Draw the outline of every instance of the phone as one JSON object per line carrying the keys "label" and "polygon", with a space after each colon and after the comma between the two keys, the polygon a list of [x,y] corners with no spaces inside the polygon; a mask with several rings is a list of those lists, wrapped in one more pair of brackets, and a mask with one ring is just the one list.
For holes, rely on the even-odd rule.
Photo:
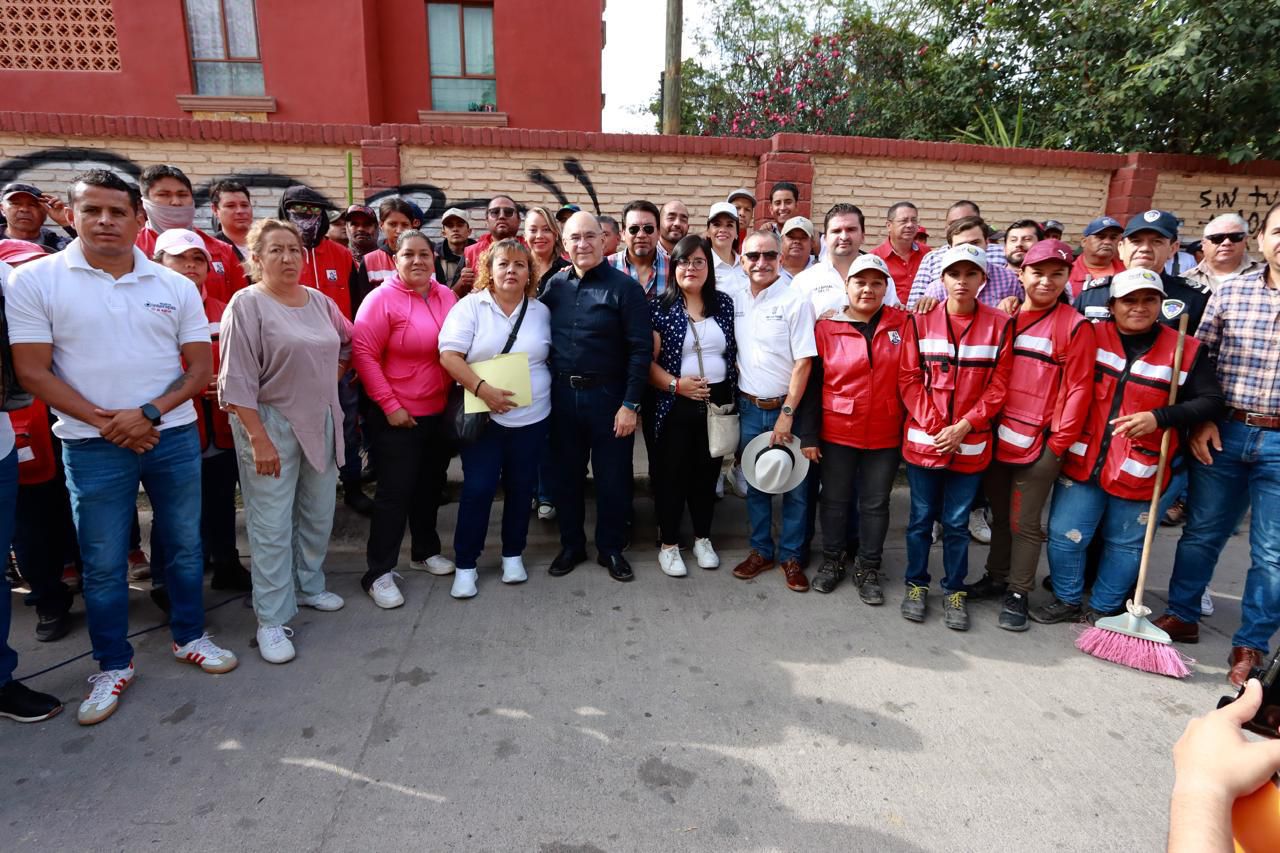
{"label": "phone", "polygon": [[[1266,667],[1256,667],[1251,670],[1248,678],[1257,678],[1261,683],[1263,690],[1263,697],[1257,714],[1243,727],[1257,734],[1271,738],[1280,738],[1280,671],[1280,649],[1277,650]],[[1221,708],[1233,702],[1244,692],[1243,688],[1233,697],[1224,696],[1220,698],[1217,707]]]}

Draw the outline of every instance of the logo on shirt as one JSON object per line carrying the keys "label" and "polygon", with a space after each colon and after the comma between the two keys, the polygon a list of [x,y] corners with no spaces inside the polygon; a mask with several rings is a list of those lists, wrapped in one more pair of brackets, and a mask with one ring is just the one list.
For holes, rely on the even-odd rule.
{"label": "logo on shirt", "polygon": [[888,331],[888,337],[892,345],[897,345],[901,343],[901,337],[898,331]]}
{"label": "logo on shirt", "polygon": [[225,274],[225,268],[223,263],[219,261],[215,261],[212,266],[215,272],[219,274]]}
{"label": "logo on shirt", "polygon": [[161,315],[168,316],[173,315],[177,310],[176,306],[166,302],[154,302],[148,301],[144,303],[144,307],[153,312]]}
{"label": "logo on shirt", "polygon": [[1186,308],[1185,302],[1181,300],[1171,299],[1165,299],[1162,304],[1162,314],[1166,320],[1173,320],[1179,317]]}
{"label": "logo on shirt", "polygon": [[326,273],[327,280],[331,282],[337,282],[338,278],[336,270],[328,269]]}

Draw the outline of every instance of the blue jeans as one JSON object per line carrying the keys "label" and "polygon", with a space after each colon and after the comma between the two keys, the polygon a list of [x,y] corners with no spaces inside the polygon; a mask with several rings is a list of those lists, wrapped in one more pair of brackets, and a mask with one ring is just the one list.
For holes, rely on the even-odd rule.
{"label": "blue jeans", "polygon": [[536,497],[539,503],[554,504],[558,479],[557,462],[550,441],[536,452],[539,457],[537,491]]}
{"label": "blue jeans", "polygon": [[200,636],[204,628],[203,587],[203,559],[200,532],[201,504],[201,459],[197,428],[194,423],[161,431],[158,445],[141,455],[100,438],[64,440],[63,457],[83,563],[83,594],[93,655],[102,670],[122,669],[130,664],[134,652],[128,640],[128,604],[127,553],[140,482],[153,502],[153,540],[164,559],[160,569],[166,581],[171,605],[170,624],[173,641],[182,645]]}
{"label": "blue jeans", "polygon": [[[0,541],[7,543],[12,540],[18,487],[18,467],[16,450],[12,450],[0,463]],[[0,572],[0,687],[11,680],[18,661],[17,653],[7,644],[11,618],[12,597],[6,572]]]}
{"label": "blue jeans", "polygon": [[1218,424],[1223,451],[1215,454],[1211,467],[1192,461],[1189,476],[1188,521],[1178,545],[1169,592],[1169,613],[1191,623],[1200,620],[1200,599],[1211,578],[1222,549],[1247,510],[1252,505],[1250,532],[1251,564],[1247,574],[1242,603],[1242,626],[1232,639],[1232,645],[1267,651],[1270,640],[1280,626],[1280,431],[1257,429],[1231,419]]}
{"label": "blue jeans", "polygon": [[502,484],[504,497],[501,531],[503,557],[521,556],[526,545],[529,521],[529,505],[536,490],[540,451],[545,445],[550,426],[549,418],[528,426],[511,428],[490,423],[479,441],[461,451],[464,476],[454,540],[457,568],[474,569],[483,550],[494,498],[498,485]]}
{"label": "blue jeans", "polygon": [[1110,495],[1096,484],[1059,477],[1054,489],[1050,508],[1047,553],[1055,595],[1060,601],[1077,606],[1082,604],[1085,582],[1084,569],[1087,550],[1095,535],[1100,537],[1102,548],[1098,574],[1093,586],[1089,607],[1099,613],[1111,613],[1122,609],[1137,577],[1145,534],[1149,500],[1129,500]]}
{"label": "blue jeans", "polygon": [[928,569],[934,521],[940,522],[942,526],[944,577],[941,585],[944,592],[963,592],[968,571],[968,515],[982,480],[982,473],[959,473],[943,468],[926,468],[908,463],[906,467],[910,493],[910,513],[906,533],[907,566],[904,578],[908,585],[929,586],[931,578]]}
{"label": "blue jeans", "polygon": [[[750,528],[750,547],[767,560],[799,560],[805,544],[809,487],[803,482],[782,496],[782,513],[780,537],[776,549],[772,533],[772,505],[773,495],[759,491],[749,484],[746,501]],[[740,432],[739,455],[743,452],[747,444],[758,435],[772,431],[781,409],[762,410],[744,397],[739,397]]]}
{"label": "blue jeans", "polygon": [[585,548],[585,482],[589,460],[594,481],[597,509],[595,545],[602,556],[620,555],[626,543],[626,526],[631,511],[633,484],[632,457],[635,436],[615,437],[613,424],[616,413],[622,404],[624,389],[621,382],[580,389],[572,388],[567,379],[555,378],[553,382],[551,423],[552,445],[558,467],[555,501],[562,549],[581,553]]}

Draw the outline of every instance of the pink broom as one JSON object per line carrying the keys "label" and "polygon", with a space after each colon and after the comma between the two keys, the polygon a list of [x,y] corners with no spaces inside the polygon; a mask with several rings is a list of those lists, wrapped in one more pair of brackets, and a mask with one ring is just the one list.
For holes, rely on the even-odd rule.
{"label": "pink broom", "polygon": [[[1076,647],[1089,655],[1136,669],[1161,675],[1182,678],[1191,674],[1188,664],[1194,662],[1173,647],[1170,636],[1147,619],[1152,610],[1142,604],[1153,541],[1158,519],[1158,509],[1169,452],[1172,431],[1166,429],[1163,435],[1148,516],[1143,548],[1134,598],[1127,602],[1125,614],[1100,619],[1077,638]],[[1184,310],[1180,319],[1173,363],[1168,402],[1171,407],[1176,402],[1188,317]],[[1175,303],[1177,310],[1183,310],[1181,304]]]}

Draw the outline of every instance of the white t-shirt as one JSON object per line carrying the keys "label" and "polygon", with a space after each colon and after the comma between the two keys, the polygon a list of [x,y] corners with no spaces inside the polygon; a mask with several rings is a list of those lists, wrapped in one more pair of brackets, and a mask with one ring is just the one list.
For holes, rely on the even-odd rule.
{"label": "white t-shirt", "polygon": [[749,287],[734,294],[735,337],[738,346],[739,389],[760,399],[787,395],[795,360],[817,355],[814,331],[815,322],[812,305],[792,287],[788,287],[779,280],[762,291],[758,297],[753,296]]}
{"label": "white t-shirt", "polygon": [[[52,371],[88,401],[103,409],[132,409],[158,398],[182,374],[181,347],[187,343],[210,342],[209,325],[197,287],[187,278],[147,259],[139,249],[133,248],[133,270],[117,279],[87,263],[78,238],[59,253],[25,264],[13,272],[5,299],[11,344],[39,343],[52,344]],[[98,429],[55,409],[58,419],[52,431],[61,439],[100,438]],[[193,423],[197,414],[189,399],[162,416],[161,430]]]}
{"label": "white t-shirt", "polygon": [[[846,282],[839,272],[829,260],[824,260],[797,274],[790,287],[809,300],[813,308],[815,320],[829,310],[838,312],[848,305]],[[900,305],[894,286],[888,286],[883,304],[891,306]]]}
{"label": "white t-shirt", "polygon": [[715,277],[716,289],[731,296],[748,286],[749,281],[741,262],[741,257],[736,255],[732,264],[727,263],[712,252],[712,256],[714,260],[713,266]]}
{"label": "white t-shirt", "polygon": [[[721,327],[711,316],[699,321],[689,319],[683,344],[680,377],[702,377],[695,345],[700,341],[701,347],[702,366],[706,371],[705,377],[712,384],[724,381],[727,376],[727,368],[725,357],[727,342]],[[695,326],[697,335],[695,339]]]}
{"label": "white t-shirt", "polygon": [[[519,305],[508,318],[499,307],[488,289],[462,298],[447,314],[439,335],[440,352],[450,351],[462,353],[469,363],[487,360],[501,353],[520,312]],[[550,395],[551,377],[548,362],[551,343],[550,311],[540,300],[530,297],[525,317],[510,352],[522,352],[528,354],[531,378],[532,405],[515,408],[505,414],[491,414],[492,421],[504,427],[522,427],[537,423],[549,416],[551,407]]]}

